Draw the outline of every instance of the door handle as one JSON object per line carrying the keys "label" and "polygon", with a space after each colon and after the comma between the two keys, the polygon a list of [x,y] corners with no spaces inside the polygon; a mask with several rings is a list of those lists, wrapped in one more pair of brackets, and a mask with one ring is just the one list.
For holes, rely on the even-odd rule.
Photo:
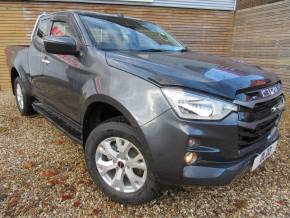
{"label": "door handle", "polygon": [[44,58],[41,60],[43,63],[50,64],[50,62],[47,58]]}

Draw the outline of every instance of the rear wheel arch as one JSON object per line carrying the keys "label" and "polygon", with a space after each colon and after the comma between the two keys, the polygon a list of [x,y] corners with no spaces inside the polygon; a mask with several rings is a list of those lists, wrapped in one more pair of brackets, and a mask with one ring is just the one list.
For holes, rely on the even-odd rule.
{"label": "rear wheel arch", "polygon": [[12,67],[10,73],[11,85],[13,94],[15,95],[15,90],[14,92],[15,88],[14,86],[16,78],[19,77],[20,77],[20,76],[16,68],[14,67]]}
{"label": "rear wheel arch", "polygon": [[14,86],[16,78],[19,77],[23,83],[23,87],[24,86],[26,91],[29,96],[33,96],[32,91],[32,87],[26,73],[25,73],[24,69],[20,66],[16,67],[17,66],[12,66],[10,73],[11,85],[14,96],[15,95],[14,91],[15,87]]}

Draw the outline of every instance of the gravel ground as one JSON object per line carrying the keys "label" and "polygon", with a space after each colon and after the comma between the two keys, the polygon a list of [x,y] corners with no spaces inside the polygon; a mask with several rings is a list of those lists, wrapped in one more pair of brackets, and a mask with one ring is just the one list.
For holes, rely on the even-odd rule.
{"label": "gravel ground", "polygon": [[122,205],[112,202],[103,194],[99,191],[90,178],[86,169],[81,145],[76,144],[42,117],[38,115],[31,117],[21,117],[16,108],[12,94],[8,92],[0,92],[0,217],[29,216],[50,216],[64,217],[73,216],[126,217],[155,217],[159,216],[174,217],[266,217],[290,217],[289,199],[290,195],[290,164],[289,157],[290,131],[290,115],[289,110],[284,113],[281,129],[281,138],[278,151],[257,170],[253,173],[247,172],[229,186],[221,187],[189,187],[164,191],[160,199],[141,206],[130,206]]}

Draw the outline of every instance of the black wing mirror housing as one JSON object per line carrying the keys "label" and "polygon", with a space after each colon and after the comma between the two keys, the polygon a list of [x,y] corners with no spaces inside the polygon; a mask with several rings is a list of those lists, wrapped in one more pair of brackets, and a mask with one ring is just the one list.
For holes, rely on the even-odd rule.
{"label": "black wing mirror housing", "polygon": [[78,55],[79,53],[79,49],[77,48],[77,44],[75,39],[69,36],[48,36],[44,38],[44,44],[45,50],[49,53],[55,54],[70,55]]}

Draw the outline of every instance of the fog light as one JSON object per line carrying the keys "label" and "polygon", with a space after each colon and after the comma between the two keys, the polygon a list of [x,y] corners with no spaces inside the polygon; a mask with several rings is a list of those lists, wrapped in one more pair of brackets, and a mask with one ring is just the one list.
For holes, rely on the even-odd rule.
{"label": "fog light", "polygon": [[197,159],[197,154],[194,152],[187,152],[184,157],[185,163],[189,165],[190,164],[194,163]]}
{"label": "fog light", "polygon": [[188,141],[188,146],[191,147],[196,144],[196,140],[194,138],[190,138]]}

